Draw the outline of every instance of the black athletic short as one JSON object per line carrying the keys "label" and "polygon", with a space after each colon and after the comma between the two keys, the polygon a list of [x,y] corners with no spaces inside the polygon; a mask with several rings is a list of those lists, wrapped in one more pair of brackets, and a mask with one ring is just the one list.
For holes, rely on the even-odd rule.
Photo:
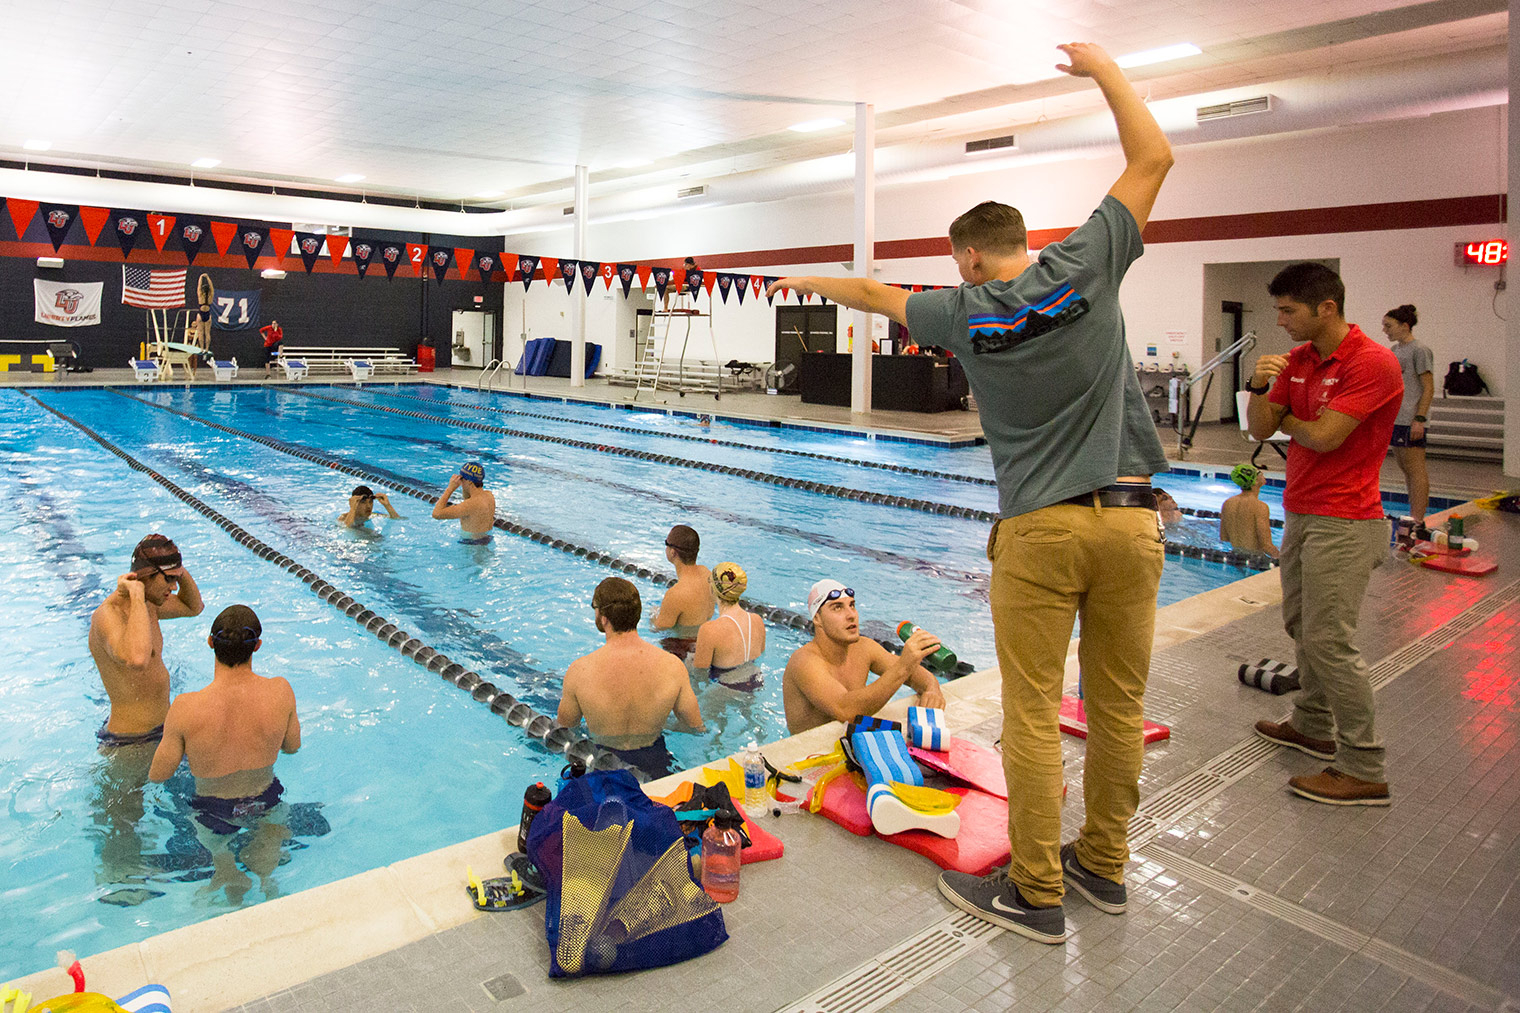
{"label": "black athletic short", "polygon": [[1427,444],[1426,436],[1422,435],[1419,439],[1412,439],[1410,435],[1412,426],[1407,425],[1394,425],[1390,443],[1392,447],[1424,448]]}

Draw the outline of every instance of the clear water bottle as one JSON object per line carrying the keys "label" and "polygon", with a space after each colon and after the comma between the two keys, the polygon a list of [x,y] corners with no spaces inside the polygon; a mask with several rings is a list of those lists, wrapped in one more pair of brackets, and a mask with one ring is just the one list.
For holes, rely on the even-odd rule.
{"label": "clear water bottle", "polygon": [[752,816],[761,816],[767,812],[766,775],[765,762],[757,744],[752,741],[739,757],[744,775],[744,809]]}
{"label": "clear water bottle", "polygon": [[744,821],[736,811],[725,809],[717,813],[703,834],[701,880],[702,889],[717,903],[727,903],[738,897],[742,839],[739,829]]}

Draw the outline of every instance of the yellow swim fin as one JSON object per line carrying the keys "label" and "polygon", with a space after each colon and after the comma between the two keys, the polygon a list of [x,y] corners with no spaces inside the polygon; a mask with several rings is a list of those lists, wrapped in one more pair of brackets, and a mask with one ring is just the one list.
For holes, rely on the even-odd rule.
{"label": "yellow swim fin", "polygon": [[912,810],[929,815],[936,815],[954,811],[962,801],[962,796],[931,787],[912,785],[896,782],[889,782],[893,794],[905,805]]}
{"label": "yellow swim fin", "polygon": [[587,946],[594,935],[601,931],[612,886],[632,834],[633,826],[631,821],[596,831],[588,830],[573,813],[565,812],[562,825],[563,856],[560,913],[560,932],[556,953],[557,963],[569,974],[579,974],[584,968]]}

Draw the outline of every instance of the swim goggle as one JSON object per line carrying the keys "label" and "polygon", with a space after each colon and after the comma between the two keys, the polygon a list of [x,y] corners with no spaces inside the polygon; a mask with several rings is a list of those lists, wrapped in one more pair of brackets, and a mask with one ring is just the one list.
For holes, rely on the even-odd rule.
{"label": "swim goggle", "polygon": [[825,594],[821,604],[836,600],[843,596],[848,596],[855,599],[855,591],[850,587],[832,589]]}

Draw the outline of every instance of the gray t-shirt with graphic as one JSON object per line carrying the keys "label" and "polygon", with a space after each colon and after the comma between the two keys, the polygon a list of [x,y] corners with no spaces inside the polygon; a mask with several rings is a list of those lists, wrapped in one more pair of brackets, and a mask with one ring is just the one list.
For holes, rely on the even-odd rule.
{"label": "gray t-shirt with graphic", "polygon": [[1422,394],[1421,374],[1434,372],[1434,356],[1429,348],[1416,340],[1394,343],[1391,347],[1400,365],[1404,386],[1403,398],[1394,424],[1400,426],[1411,425]]}
{"label": "gray t-shirt with graphic", "polygon": [[1041,250],[1039,258],[1015,279],[910,295],[906,311],[908,329],[917,344],[943,346],[959,357],[978,405],[982,426],[992,452],[1002,517],[1021,515],[1113,483],[1117,477],[1148,475],[1168,471],[1164,453],[1133,369],[1117,294],[1126,269],[1143,253],[1139,231],[1129,209],[1109,195],[1086,222],[1066,239]]}

